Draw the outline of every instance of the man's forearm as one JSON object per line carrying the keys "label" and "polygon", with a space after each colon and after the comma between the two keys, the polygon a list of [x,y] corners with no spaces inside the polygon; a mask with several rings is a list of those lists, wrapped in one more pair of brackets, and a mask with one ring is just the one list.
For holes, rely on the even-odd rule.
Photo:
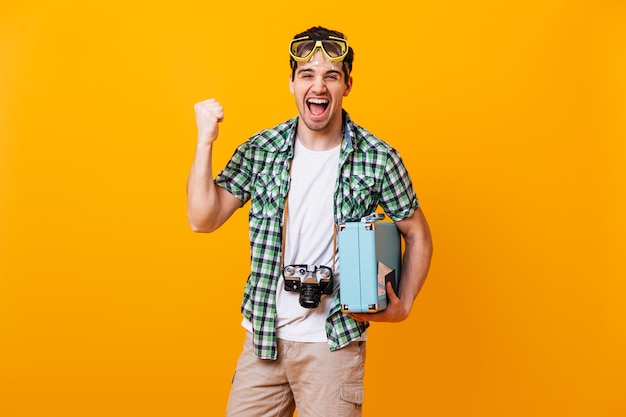
{"label": "man's forearm", "polygon": [[432,250],[432,245],[430,241],[426,239],[421,239],[416,242],[410,242],[406,240],[405,252],[403,262],[403,269],[401,281],[400,280],[399,296],[403,304],[409,312],[412,307],[413,303],[420,291],[427,277],[430,265]]}
{"label": "man's forearm", "polygon": [[199,144],[196,150],[196,154],[190,171],[187,186],[188,221],[192,229],[196,232],[208,232],[213,231],[216,227],[212,224],[216,217],[218,211],[219,203],[217,192],[217,187],[214,182],[212,175],[212,144]]}
{"label": "man's forearm", "polygon": [[417,210],[414,215],[416,218],[410,220],[410,227],[403,231],[405,242],[405,251],[403,259],[403,267],[398,294],[406,311],[410,311],[414,301],[423,286],[429,271],[433,248],[430,230],[421,210]]}

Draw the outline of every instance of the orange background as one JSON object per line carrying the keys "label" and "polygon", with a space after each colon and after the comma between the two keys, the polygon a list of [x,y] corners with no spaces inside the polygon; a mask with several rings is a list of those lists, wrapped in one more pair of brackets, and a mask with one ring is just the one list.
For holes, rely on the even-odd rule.
{"label": "orange background", "polygon": [[3,1],[0,12],[0,415],[4,417],[58,416],[181,417],[223,415],[232,372],[242,341],[239,306],[247,270],[247,207],[213,235],[192,234],[186,222],[185,185],[195,146],[194,102],[210,97],[218,97],[227,111],[215,157],[216,168],[223,166],[237,144],[255,132],[294,116],[296,109],[288,89],[287,41],[297,32],[318,24],[345,31],[356,52],[353,91],[344,104],[355,120],[399,149],[407,164],[434,234],[435,254],[431,273],[410,318],[401,324],[374,324],[368,351],[365,416],[626,416],[626,287],[624,261],[626,165],[626,7],[624,2],[535,0],[520,2],[443,0],[435,2],[390,2],[344,1],[339,3],[154,1]]}

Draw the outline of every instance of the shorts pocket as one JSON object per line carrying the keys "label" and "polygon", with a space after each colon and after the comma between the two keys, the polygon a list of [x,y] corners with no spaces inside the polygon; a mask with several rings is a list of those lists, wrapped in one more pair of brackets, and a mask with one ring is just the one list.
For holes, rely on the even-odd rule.
{"label": "shorts pocket", "polygon": [[340,413],[339,415],[343,417],[357,417],[362,415],[362,406],[364,399],[364,389],[362,384],[344,384],[340,386],[340,397],[342,401]]}

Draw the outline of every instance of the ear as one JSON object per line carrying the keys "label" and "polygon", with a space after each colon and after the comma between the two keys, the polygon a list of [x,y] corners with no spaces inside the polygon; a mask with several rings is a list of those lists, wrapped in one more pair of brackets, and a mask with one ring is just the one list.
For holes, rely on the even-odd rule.
{"label": "ear", "polygon": [[291,74],[289,76],[289,89],[291,94],[294,94],[293,80]]}
{"label": "ear", "polygon": [[346,90],[345,90],[343,95],[344,97],[348,96],[352,88],[353,83],[353,79],[351,75],[347,80],[346,85]]}

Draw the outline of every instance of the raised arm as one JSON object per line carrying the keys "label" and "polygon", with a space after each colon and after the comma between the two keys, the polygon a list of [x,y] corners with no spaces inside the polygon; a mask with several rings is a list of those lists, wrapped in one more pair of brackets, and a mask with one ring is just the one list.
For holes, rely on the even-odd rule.
{"label": "raised arm", "polygon": [[213,179],[212,164],[212,154],[213,144],[217,140],[219,131],[219,123],[224,119],[224,113],[221,104],[214,99],[210,99],[197,103],[194,107],[198,133],[196,152],[187,183],[187,195],[188,221],[191,228],[194,232],[212,232],[221,226],[236,210],[242,206],[242,201],[237,198],[224,189],[216,185]]}

